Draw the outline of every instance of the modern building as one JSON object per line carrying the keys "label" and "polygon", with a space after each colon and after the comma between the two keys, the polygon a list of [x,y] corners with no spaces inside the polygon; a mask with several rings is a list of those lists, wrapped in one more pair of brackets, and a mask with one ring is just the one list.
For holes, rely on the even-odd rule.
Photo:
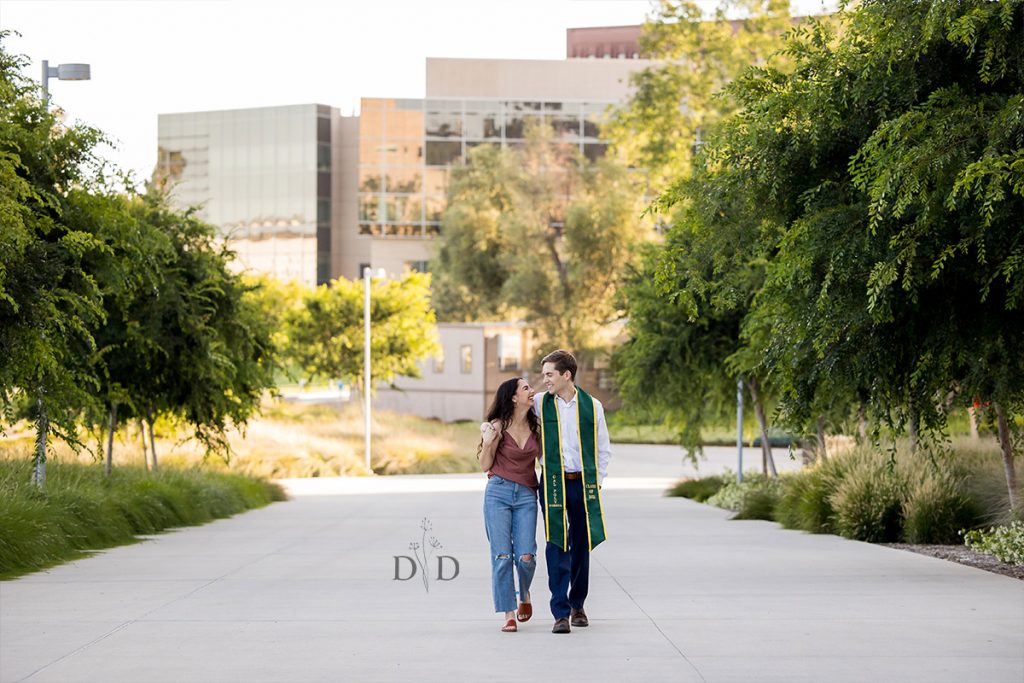
{"label": "modern building", "polygon": [[567,59],[583,58],[606,59],[638,59],[642,56],[639,44],[643,25],[631,25],[627,26],[571,28],[567,29],[567,46],[566,55]]}
{"label": "modern building", "polygon": [[644,60],[504,60],[431,58],[426,61],[426,97],[422,99],[363,98],[359,117],[343,117],[337,108],[313,104],[222,111],[161,114],[158,120],[158,164],[154,178],[165,183],[178,207],[197,206],[199,217],[217,226],[237,253],[239,267],[313,285],[338,277],[359,278],[365,266],[385,269],[390,275],[427,268],[440,227],[451,166],[463,161],[469,149],[480,144],[519,145],[531,120],[551,123],[561,144],[574,145],[590,159],[602,155],[606,145],[599,128],[608,106],[623,100],[629,91],[629,74],[648,65]]}
{"label": "modern building", "polygon": [[161,114],[158,119],[158,162],[154,177],[171,191],[174,202],[183,207],[196,206],[200,218],[218,227],[237,253],[240,267],[314,285],[328,281],[333,275],[331,258],[342,229],[343,208],[336,199],[340,196],[341,158],[338,147],[346,121],[334,107],[315,104],[236,110]]}
{"label": "modern building", "polygon": [[426,63],[426,99],[362,98],[358,127],[358,149],[342,153],[345,168],[358,167],[356,178],[344,181],[341,194],[343,231],[335,260],[338,276],[357,278],[366,264],[398,275],[406,269],[424,270],[434,254],[434,239],[440,232],[451,168],[464,161],[471,147],[486,144],[521,146],[531,120],[551,124],[559,144],[574,146],[591,160],[603,155],[607,145],[601,134],[601,123],[610,105],[620,102],[628,95],[630,74],[648,65],[646,61],[430,59]]}

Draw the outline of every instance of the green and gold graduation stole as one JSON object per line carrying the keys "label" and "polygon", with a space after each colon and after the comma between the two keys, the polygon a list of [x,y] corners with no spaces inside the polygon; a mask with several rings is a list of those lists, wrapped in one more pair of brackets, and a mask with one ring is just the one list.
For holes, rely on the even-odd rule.
{"label": "green and gold graduation stole", "polygon": [[[567,517],[564,498],[565,486],[562,453],[560,417],[553,394],[545,393],[541,403],[542,455],[542,470],[545,500],[545,524],[547,540],[564,550],[567,548]],[[597,430],[593,398],[577,386],[576,417],[576,427],[580,445],[583,474],[584,497],[590,551],[606,539],[599,485],[597,458]]]}

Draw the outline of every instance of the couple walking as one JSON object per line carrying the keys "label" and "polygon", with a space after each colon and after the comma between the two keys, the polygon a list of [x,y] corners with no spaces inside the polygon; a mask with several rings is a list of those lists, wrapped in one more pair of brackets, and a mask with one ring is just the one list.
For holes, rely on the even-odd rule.
{"label": "couple walking", "polygon": [[[545,529],[550,608],[555,620],[552,633],[569,633],[572,628],[590,625],[583,606],[588,594],[590,551],[606,538],[600,492],[610,458],[610,442],[602,404],[574,384],[578,364],[571,353],[560,349],[542,358],[542,376],[545,392],[537,394],[523,378],[509,379],[500,386],[481,429],[480,463],[488,478],[484,499],[484,521],[491,552],[494,611],[505,613],[504,632],[516,632],[517,621],[526,622],[533,616],[530,589],[536,568],[536,534],[538,495]],[[518,576],[520,602],[517,607],[514,574]],[[537,480],[536,461],[541,463],[541,481]]]}

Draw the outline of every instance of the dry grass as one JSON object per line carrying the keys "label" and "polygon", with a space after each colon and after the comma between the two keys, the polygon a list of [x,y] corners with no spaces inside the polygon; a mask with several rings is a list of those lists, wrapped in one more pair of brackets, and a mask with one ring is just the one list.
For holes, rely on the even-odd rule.
{"label": "dry grass", "polygon": [[[158,420],[156,431],[158,460],[162,464],[186,466],[202,463],[211,469],[232,471],[265,478],[318,477],[367,474],[364,462],[363,414],[359,405],[349,404],[340,407],[304,404],[266,399],[261,415],[251,420],[244,433],[234,430],[229,433],[231,455],[227,461],[218,456],[206,457],[201,445],[188,437],[186,429]],[[477,472],[476,450],[479,434],[476,424],[458,423],[452,424],[376,410],[373,415],[373,471],[379,474]],[[114,442],[114,463],[141,465],[143,461],[142,438],[137,426],[133,424],[117,432]],[[31,457],[33,438],[30,425],[20,424],[8,429],[6,438],[0,438],[0,458],[19,459]],[[52,442],[50,458],[65,462],[93,462],[100,459],[97,440],[95,435],[85,439],[90,448],[77,454],[62,442]]]}

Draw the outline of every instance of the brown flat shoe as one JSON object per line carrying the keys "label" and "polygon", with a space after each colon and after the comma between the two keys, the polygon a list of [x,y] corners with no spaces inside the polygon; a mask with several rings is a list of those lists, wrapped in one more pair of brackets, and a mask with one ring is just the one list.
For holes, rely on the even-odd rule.
{"label": "brown flat shoe", "polygon": [[572,609],[570,617],[572,627],[589,627],[589,621],[587,616],[582,608],[578,609]]}
{"label": "brown flat shoe", "polygon": [[517,632],[517,625],[514,619],[509,619],[506,623],[501,629],[502,632]]}
{"label": "brown flat shoe", "polygon": [[559,634],[566,634],[571,632],[570,626],[569,619],[565,618],[561,618],[556,620],[552,629],[552,633]]}
{"label": "brown flat shoe", "polygon": [[519,603],[519,605],[516,617],[519,622],[524,622],[529,621],[533,614],[532,605],[531,603]]}

